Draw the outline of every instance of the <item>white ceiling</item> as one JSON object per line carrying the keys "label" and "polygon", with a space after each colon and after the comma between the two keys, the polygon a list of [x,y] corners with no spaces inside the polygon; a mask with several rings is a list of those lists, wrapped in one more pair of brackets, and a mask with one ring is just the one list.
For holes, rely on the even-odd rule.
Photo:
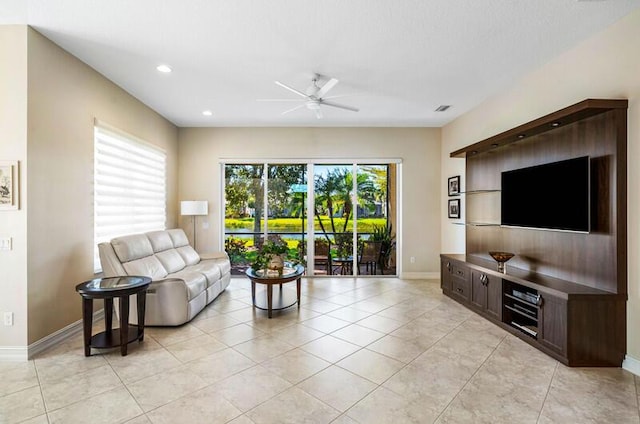
{"label": "white ceiling", "polygon": [[[0,0],[0,24],[27,23],[179,126],[442,126],[515,82],[519,78],[639,7],[640,0],[579,1],[575,0],[181,0]],[[304,91],[315,71],[341,80],[329,95],[354,95],[335,100],[359,108],[359,113],[325,107],[322,121],[306,108],[284,115],[280,113],[296,105],[290,102],[256,102],[266,98],[297,98],[294,94],[274,84],[275,79]],[[160,74],[155,67],[167,63],[174,71],[170,74]],[[453,105],[448,111],[440,113],[433,111],[441,104]],[[214,113],[209,118],[201,114],[206,108]]]}

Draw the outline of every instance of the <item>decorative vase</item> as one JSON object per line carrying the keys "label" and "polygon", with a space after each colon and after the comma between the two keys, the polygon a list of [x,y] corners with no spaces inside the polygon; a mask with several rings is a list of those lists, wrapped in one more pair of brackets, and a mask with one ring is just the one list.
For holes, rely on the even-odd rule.
{"label": "decorative vase", "polygon": [[269,270],[273,270],[277,271],[279,276],[281,276],[283,272],[284,266],[284,255],[272,255],[267,266]]}
{"label": "decorative vase", "polygon": [[502,273],[506,273],[506,262],[516,255],[514,253],[497,251],[490,251],[489,254],[497,263],[497,270]]}

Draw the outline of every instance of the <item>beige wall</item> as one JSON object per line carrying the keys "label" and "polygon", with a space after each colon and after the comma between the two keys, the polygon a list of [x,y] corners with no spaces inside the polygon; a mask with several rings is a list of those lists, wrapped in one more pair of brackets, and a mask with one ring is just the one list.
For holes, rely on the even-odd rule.
{"label": "beige wall", "polygon": [[167,227],[177,226],[177,128],[145,105],[34,30],[28,29],[28,141],[27,146],[28,180],[28,343],[32,343],[80,319],[81,315],[81,301],[74,289],[75,285],[93,277],[93,141],[94,117],[167,150],[168,169]]}
{"label": "beige wall", "polygon": [[13,312],[15,316],[13,327],[3,326],[0,320],[0,348],[25,346],[27,341],[27,204],[26,197],[27,121],[27,30],[25,26],[0,26],[0,160],[19,160],[21,167],[21,178],[20,191],[22,196],[20,210],[0,211],[0,237],[11,237],[13,241],[13,251],[0,251],[0,319],[4,312]]}
{"label": "beige wall", "polygon": [[[272,158],[295,159],[322,158],[360,159],[373,158],[377,159],[396,158],[402,159],[402,230],[401,245],[403,274],[409,276],[413,273],[439,272],[438,254],[440,250],[439,224],[440,220],[440,130],[430,128],[186,128],[179,131],[179,194],[181,200],[208,200],[212,206],[208,217],[209,229],[203,229],[204,220],[198,220],[198,246],[201,251],[219,248],[221,183],[220,164],[221,159],[267,159]],[[183,218],[180,225],[190,232],[191,221]],[[412,265],[408,260],[412,255],[417,259]]]}
{"label": "beige wall", "polygon": [[[596,35],[527,76],[510,89],[499,96],[486,102],[442,129],[442,178],[459,173],[464,174],[464,160],[448,158],[449,152],[588,98],[629,98],[628,166],[628,281],[629,291],[628,314],[628,353],[633,359],[640,360],[640,334],[636,330],[640,322],[640,238],[638,234],[640,227],[640,169],[637,165],[640,155],[640,11],[639,9],[601,33]],[[450,225],[444,224],[447,218],[443,218],[442,232],[443,250],[454,252],[464,252],[464,233]]]}

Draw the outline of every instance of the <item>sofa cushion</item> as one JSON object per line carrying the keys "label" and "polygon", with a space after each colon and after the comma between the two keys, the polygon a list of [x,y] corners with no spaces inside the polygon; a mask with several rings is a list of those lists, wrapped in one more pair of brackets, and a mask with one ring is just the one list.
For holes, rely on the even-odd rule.
{"label": "sofa cushion", "polygon": [[185,268],[186,264],[183,259],[176,250],[172,248],[155,254],[155,255],[168,273],[172,273],[177,272]]}
{"label": "sofa cushion", "polygon": [[173,242],[167,231],[153,231],[145,234],[149,240],[155,253],[161,252],[170,249],[174,247]]}
{"label": "sofa cushion", "polygon": [[180,279],[184,281],[187,287],[188,293],[188,300],[193,299],[205,291],[207,287],[207,283],[206,279],[204,275],[200,273],[187,270],[184,270],[179,272],[168,275],[168,278]]}
{"label": "sofa cushion", "polygon": [[189,244],[185,246],[177,247],[176,250],[180,255],[184,261],[187,265],[192,265],[196,264],[200,262],[200,258],[198,254]]}
{"label": "sofa cushion", "polygon": [[111,242],[115,252],[121,262],[125,263],[131,261],[153,255],[153,248],[148,238],[143,234],[135,234],[137,235],[132,235],[115,238]]}
{"label": "sofa cushion", "polygon": [[152,255],[124,263],[122,264],[128,275],[145,276],[149,277],[153,280],[161,279],[167,276],[167,272],[160,262],[155,256]]}
{"label": "sofa cushion", "polygon": [[209,287],[219,280],[221,278],[221,274],[220,267],[216,263],[209,261],[201,261],[200,263],[189,267],[189,271],[197,272],[202,274],[206,277],[207,281],[207,287]]}
{"label": "sofa cushion", "polygon": [[173,244],[173,247],[177,247],[176,248],[189,245],[189,241],[186,235],[182,229],[172,229],[166,231],[169,235],[172,240]]}

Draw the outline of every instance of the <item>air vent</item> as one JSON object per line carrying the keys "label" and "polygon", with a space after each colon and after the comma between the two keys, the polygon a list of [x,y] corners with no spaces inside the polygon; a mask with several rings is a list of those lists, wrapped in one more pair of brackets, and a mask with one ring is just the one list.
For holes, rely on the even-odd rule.
{"label": "air vent", "polygon": [[443,112],[450,108],[452,106],[450,105],[440,105],[439,107],[434,110],[437,112]]}

